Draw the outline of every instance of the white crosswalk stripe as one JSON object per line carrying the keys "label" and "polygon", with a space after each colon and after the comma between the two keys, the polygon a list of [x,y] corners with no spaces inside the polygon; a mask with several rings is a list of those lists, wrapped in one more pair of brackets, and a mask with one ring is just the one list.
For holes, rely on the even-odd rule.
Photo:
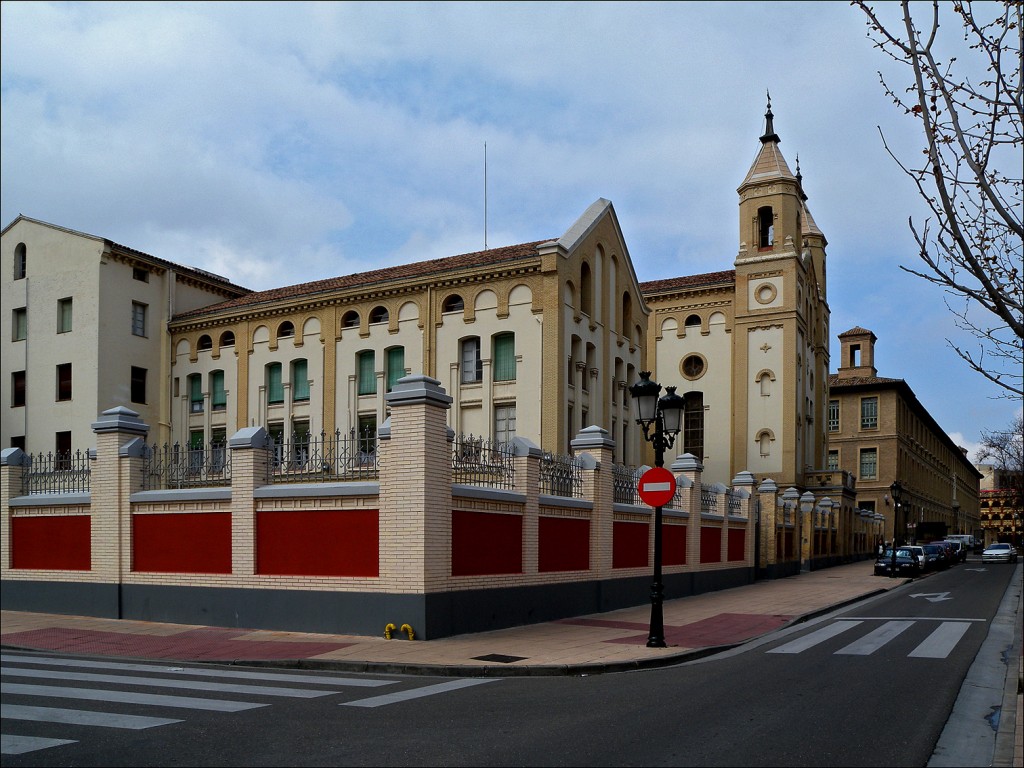
{"label": "white crosswalk stripe", "polygon": [[834,655],[865,656],[873,654],[909,630],[926,626],[933,621],[941,622],[907,655],[911,658],[943,659],[948,657],[976,619],[889,618],[877,617],[859,617],[855,619],[838,620],[805,635],[766,651],[769,654],[796,654],[804,652],[856,628],[867,629],[873,622],[882,621],[881,626],[875,626],[862,636],[833,651]]}
{"label": "white crosswalk stripe", "polygon": [[[15,755],[77,743],[80,739],[57,738],[69,727],[94,727],[138,730],[185,722],[176,718],[38,705],[11,701],[12,696],[40,698],[48,703],[60,699],[141,707],[159,707],[220,713],[234,713],[270,706],[260,701],[234,700],[235,695],[249,698],[270,697],[315,698],[340,694],[343,688],[373,688],[398,684],[402,680],[236,669],[67,658],[7,652],[0,655],[1,693],[5,697],[0,709],[4,733],[0,734],[0,755]],[[346,703],[351,706],[372,708],[447,692],[490,681],[486,679],[457,679]],[[19,722],[40,723],[52,727],[54,738],[8,733]],[[135,688],[171,688],[216,696],[141,692]],[[37,684],[29,681],[81,682],[98,686],[89,688],[55,684]],[[70,734],[80,738],[80,730]]]}

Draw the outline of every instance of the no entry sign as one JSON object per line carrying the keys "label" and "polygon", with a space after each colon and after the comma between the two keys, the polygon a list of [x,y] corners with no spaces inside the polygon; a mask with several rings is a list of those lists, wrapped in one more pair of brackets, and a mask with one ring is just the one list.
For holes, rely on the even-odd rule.
{"label": "no entry sign", "polygon": [[668,470],[662,467],[655,467],[646,471],[640,478],[638,484],[639,497],[648,505],[654,507],[664,506],[670,502],[676,493],[676,483],[674,475]]}

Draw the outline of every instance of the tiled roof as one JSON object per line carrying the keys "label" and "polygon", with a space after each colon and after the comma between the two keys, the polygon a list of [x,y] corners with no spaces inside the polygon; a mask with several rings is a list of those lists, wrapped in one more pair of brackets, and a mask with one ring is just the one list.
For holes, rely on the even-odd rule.
{"label": "tiled roof", "polygon": [[740,189],[749,183],[781,178],[796,180],[796,177],[790,169],[779,149],[776,140],[764,142],[741,185]]}
{"label": "tiled roof", "polygon": [[735,269],[715,272],[643,282],[638,285],[643,294],[649,295],[693,288],[705,287],[730,283],[735,284]]}
{"label": "tiled roof", "polygon": [[850,336],[856,336],[869,335],[874,336],[873,332],[867,329],[857,326],[839,334],[838,338],[842,338]]}
{"label": "tiled roof", "polygon": [[538,247],[551,240],[541,240],[533,242],[396,266],[250,293],[227,301],[176,315],[175,319],[180,319],[293,298],[308,297],[324,293],[395,281],[428,277],[453,271],[538,257]]}
{"label": "tiled roof", "polygon": [[868,376],[846,377],[842,378],[837,374],[829,374],[829,387],[882,385],[893,384],[905,384],[905,380],[901,379],[886,378],[874,376]]}

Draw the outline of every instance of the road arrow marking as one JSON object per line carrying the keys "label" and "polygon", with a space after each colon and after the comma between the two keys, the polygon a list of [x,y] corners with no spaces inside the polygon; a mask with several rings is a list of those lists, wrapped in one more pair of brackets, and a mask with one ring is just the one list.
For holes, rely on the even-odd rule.
{"label": "road arrow marking", "polygon": [[965,569],[965,570],[973,572],[985,572],[988,570],[985,568],[967,568],[969,569]]}
{"label": "road arrow marking", "polygon": [[940,593],[918,593],[910,595],[911,598],[923,597],[932,602],[936,602],[948,600],[953,600],[947,596],[950,592],[942,592]]}

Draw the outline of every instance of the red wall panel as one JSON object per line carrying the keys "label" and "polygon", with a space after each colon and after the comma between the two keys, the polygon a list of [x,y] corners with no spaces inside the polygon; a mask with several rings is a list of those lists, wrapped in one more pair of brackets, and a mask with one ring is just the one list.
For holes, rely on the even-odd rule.
{"label": "red wall panel", "polygon": [[208,573],[231,573],[231,517],[229,512],[204,513],[141,514],[132,516],[132,570],[136,572]]}
{"label": "red wall panel", "polygon": [[91,519],[89,515],[73,515],[75,516],[15,517],[11,520],[11,534],[12,568],[67,570],[91,570]]}
{"label": "red wall panel", "polygon": [[706,563],[721,562],[721,529],[714,527],[701,527],[700,552],[700,563]]}
{"label": "red wall panel", "polygon": [[578,518],[564,518],[540,517],[538,523],[539,549],[539,572],[579,570],[588,570],[590,566],[589,556],[590,542],[590,520]]}
{"label": "red wall panel", "polygon": [[306,511],[263,511],[257,513],[256,535],[257,573],[269,575],[287,575],[373,577],[379,577],[379,514],[377,510],[310,510]]}
{"label": "red wall panel", "polygon": [[613,526],[613,568],[644,567],[648,566],[648,554],[649,550],[648,537],[649,525],[645,523],[614,521]]}
{"label": "red wall panel", "polygon": [[686,535],[687,527],[683,525],[663,525],[663,564],[667,566],[674,565],[686,565]]}
{"label": "red wall panel", "polygon": [[452,510],[452,576],[522,573],[522,519],[519,515],[497,514]]}
{"label": "red wall panel", "polygon": [[728,531],[727,556],[727,561],[743,561],[745,552],[746,530],[730,528]]}

